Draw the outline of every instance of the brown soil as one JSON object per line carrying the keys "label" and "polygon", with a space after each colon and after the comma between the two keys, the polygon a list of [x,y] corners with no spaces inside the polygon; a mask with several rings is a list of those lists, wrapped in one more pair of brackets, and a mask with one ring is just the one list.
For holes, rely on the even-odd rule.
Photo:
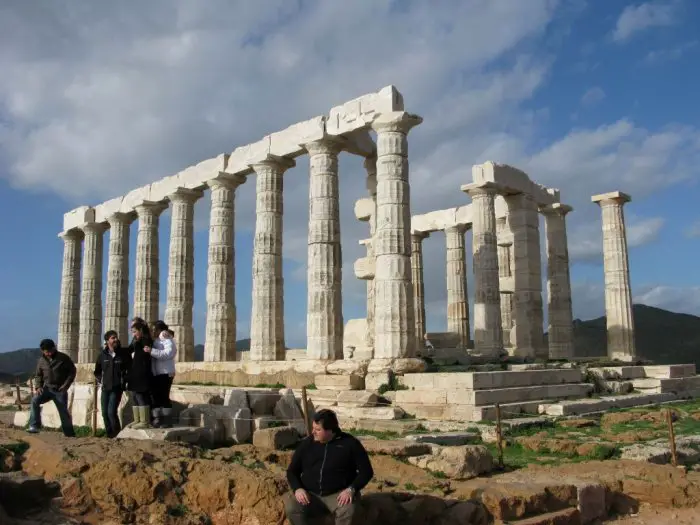
{"label": "brown soil", "polygon": [[700,521],[700,508],[678,509],[662,509],[654,508],[648,505],[643,505],[637,514],[630,516],[626,516],[615,519],[606,520],[605,524],[626,525],[697,525]]}
{"label": "brown soil", "polygon": [[[215,525],[271,525],[284,523],[282,497],[287,490],[284,472],[291,456],[290,452],[262,452],[249,445],[207,451],[179,444],[144,441],[116,441],[92,438],[67,439],[54,431],[31,436],[22,431],[0,428],[0,443],[25,442],[30,446],[21,459],[22,470],[60,483],[63,495],[61,510],[84,523],[95,524],[124,523],[144,523],[168,525],[191,525],[209,522]],[[650,503],[656,508],[696,506],[700,497],[700,473],[687,473],[673,467],[621,461],[592,462],[552,467],[535,467],[460,482],[437,478],[424,470],[391,457],[378,455],[371,457],[376,476],[364,492],[369,515],[364,523],[384,522],[388,524],[414,525],[420,523],[443,525],[462,523],[484,524],[493,519],[511,520],[570,507],[575,496],[574,482],[581,479],[599,481],[608,488],[608,506],[611,511],[626,512],[637,509],[639,503]],[[677,520],[673,525],[686,525]]]}

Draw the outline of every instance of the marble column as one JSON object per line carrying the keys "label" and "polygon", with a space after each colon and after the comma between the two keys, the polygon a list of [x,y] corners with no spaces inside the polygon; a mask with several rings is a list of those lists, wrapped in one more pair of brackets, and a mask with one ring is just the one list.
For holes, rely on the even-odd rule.
{"label": "marble column", "polygon": [[474,340],[476,354],[497,357],[503,352],[503,338],[500,304],[497,234],[495,211],[495,198],[498,190],[497,186],[488,184],[472,184],[465,185],[460,188],[471,196],[473,207],[473,223],[472,227],[473,243],[473,262],[475,281],[474,327]]}
{"label": "marble column", "polygon": [[211,192],[211,202],[206,296],[207,306],[204,353],[204,361],[214,362],[236,361],[236,336],[237,332],[235,294],[235,194],[237,187],[246,182],[246,176],[222,173],[217,177],[207,182]]}
{"label": "marble column", "polygon": [[78,353],[78,362],[87,364],[94,362],[103,344],[102,320],[103,258],[103,237],[107,227],[106,223],[93,223],[84,224],[82,228],[84,235],[84,248],[80,305],[80,323]]}
{"label": "marble column", "polygon": [[594,196],[592,200],[600,205],[602,213],[606,316],[607,321],[608,354],[610,358],[625,361],[634,361],[636,357],[636,347],[633,316],[626,231],[623,209],[624,204],[632,200],[627,194],[620,192],[613,192]]}
{"label": "marble column", "polygon": [[296,164],[292,159],[270,155],[260,162],[252,166],[256,174],[256,220],[253,261],[251,338],[250,359],[254,361],[285,360],[284,307],[284,289],[282,259],[283,249],[283,173]]}
{"label": "marble column", "polygon": [[542,208],[545,219],[547,263],[548,333],[549,358],[570,360],[574,358],[573,320],[567,233],[566,228],[566,214],[573,210],[570,206],[557,203]]}
{"label": "marble column", "polygon": [[429,237],[429,233],[413,233],[411,236],[411,264],[414,301],[415,332],[417,349],[422,349],[424,346],[424,337],[426,333],[426,320],[424,290],[423,257],[422,252],[422,243],[425,238]]}
{"label": "marble column", "polygon": [[135,213],[116,213],[107,218],[110,230],[110,236],[106,292],[104,330],[116,330],[120,339],[125,344],[130,340],[129,325],[129,270],[130,226],[135,217]]}
{"label": "marble column", "polygon": [[460,347],[465,349],[470,346],[470,326],[467,287],[467,270],[464,235],[468,228],[467,226],[454,226],[445,229],[446,243],[446,273],[447,295],[447,331],[458,334],[460,339]]}
{"label": "marble column", "polygon": [[307,357],[311,359],[332,360],[341,359],[343,355],[342,271],[342,259],[339,208],[338,173],[338,156],[342,148],[340,142],[328,138],[304,145],[310,157],[309,213],[307,276]]}
{"label": "marble column", "polygon": [[499,277],[500,295],[501,315],[504,347],[507,349],[511,348],[511,330],[513,322],[512,309],[513,309],[512,270],[513,266],[512,247],[512,241],[507,222],[507,217],[499,217],[497,221],[498,261],[499,269]]}
{"label": "marble column", "polygon": [[411,222],[409,169],[407,135],[411,128],[423,122],[420,117],[403,112],[393,112],[380,115],[371,125],[377,134],[377,194],[376,229],[374,237],[375,271],[374,289],[375,293],[375,358],[385,359],[414,357],[416,340],[413,301],[413,290],[411,278],[411,247],[410,230]]}
{"label": "marble column", "polygon": [[194,362],[194,348],[193,310],[194,302],[194,206],[196,201],[203,196],[203,191],[183,188],[179,188],[168,196],[171,206],[171,222],[167,292],[167,300],[164,321],[174,333],[177,346],[177,362]]}
{"label": "marble column", "polygon": [[159,308],[160,294],[159,236],[159,216],[168,207],[167,203],[159,202],[145,201],[135,207],[138,220],[138,228],[136,248],[134,286],[134,307],[133,316],[142,318],[148,323],[153,323],[160,318]]}
{"label": "marble column", "polygon": [[72,229],[58,235],[64,240],[64,249],[58,326],[58,350],[69,355],[74,361],[78,360],[79,337],[80,327],[80,285],[83,231],[76,229]]}
{"label": "marble column", "polygon": [[[373,202],[373,210],[369,218],[369,241],[366,245],[367,252],[367,256],[370,260],[374,260],[373,238],[376,230],[376,207],[377,185],[377,161],[376,157],[367,157],[364,162],[364,166],[367,174],[366,181],[366,185],[369,195]],[[366,313],[367,326],[366,337],[366,344],[368,348],[374,349],[374,333],[375,299],[374,278],[366,280],[366,290],[367,294]]]}
{"label": "marble column", "polygon": [[525,194],[505,195],[505,200],[508,212],[508,225],[513,238],[513,326],[510,332],[515,356],[533,358],[548,358],[548,351],[544,344],[541,258],[538,207],[531,196]]}

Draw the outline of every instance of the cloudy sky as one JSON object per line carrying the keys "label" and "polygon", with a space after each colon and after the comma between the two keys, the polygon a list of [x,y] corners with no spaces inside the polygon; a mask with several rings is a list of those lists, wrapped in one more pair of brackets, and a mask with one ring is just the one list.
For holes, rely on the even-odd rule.
{"label": "cloudy sky", "polygon": [[[333,106],[393,83],[403,94],[407,110],[425,118],[409,135],[413,214],[469,203],[458,187],[470,180],[470,166],[489,160],[511,163],[527,171],[534,180],[562,190],[562,200],[576,209],[568,218],[575,316],[586,320],[603,314],[600,214],[590,195],[620,189],[634,198],[626,208],[634,300],[673,310],[700,314],[700,288],[696,262],[700,252],[697,169],[700,162],[698,39],[700,4],[691,0],[622,1],[566,0],[460,0],[436,2],[413,0],[240,0],[166,0],[103,2],[84,0],[6,0],[0,3],[0,330],[0,350],[36,345],[42,337],[56,335],[62,254],[62,214],[79,205],[99,203],[300,121],[326,113]],[[302,348],[305,338],[308,160],[303,156],[285,176],[285,300],[287,345]],[[365,195],[362,159],[344,154],[341,160],[341,208],[344,261],[344,318],[364,317],[364,284],[353,277],[352,262],[363,253],[358,241],[367,235],[366,225],[353,219],[353,202]],[[239,339],[249,334],[254,181],[247,182],[237,191],[237,291]],[[445,236],[434,233],[425,243],[428,330],[445,330]],[[208,195],[198,203],[196,212],[195,341],[204,342]],[[164,305],[170,215],[161,219],[162,297]],[[132,257],[137,227],[132,225]]]}

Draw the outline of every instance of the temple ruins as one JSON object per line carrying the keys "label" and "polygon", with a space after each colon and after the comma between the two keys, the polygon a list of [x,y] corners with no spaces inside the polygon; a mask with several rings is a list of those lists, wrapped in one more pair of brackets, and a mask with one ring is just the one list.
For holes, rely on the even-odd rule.
{"label": "temple ruins", "polygon": [[[572,210],[556,189],[540,186],[520,169],[492,162],[475,165],[462,183],[465,205],[418,215],[411,214],[408,144],[410,130],[423,120],[405,110],[400,91],[390,86],[330,109],[329,113],[294,125],[98,205],[80,207],[65,214],[62,233],[64,250],[57,345],[79,363],[79,378],[71,396],[78,421],[89,412],[92,364],[107,329],[126,335],[130,317],[139,316],[152,321],[162,316],[174,331],[178,346],[175,400],[182,405],[184,425],[204,424],[197,414],[220,398],[226,410],[238,390],[249,399],[235,410],[253,410],[241,419],[295,413],[288,403],[279,409],[289,390],[252,388],[261,384],[283,384],[297,396],[302,385],[315,385],[308,393],[315,407],[334,407],[350,429],[376,420],[417,421],[475,421],[494,418],[496,403],[509,413],[559,416],[696,396],[700,388],[694,365],[652,366],[636,362],[629,269],[623,209],[630,197],[618,191],[592,197],[602,210],[606,314],[608,325],[608,363],[587,370],[599,376],[606,389],[590,383],[575,352],[566,217]],[[310,156],[307,339],[304,349],[285,351],[282,229],[285,173],[305,153]],[[354,264],[355,277],[367,281],[367,313],[364,319],[343,319],[338,155],[343,152],[364,157],[368,195],[355,204],[355,218],[367,222],[366,255]],[[236,188],[255,178],[256,212],[252,281],[251,347],[245,359],[237,359],[234,249]],[[208,189],[211,202],[206,291],[207,311],[203,362],[194,362],[193,213]],[[446,256],[447,332],[428,333],[426,323],[422,241],[437,232],[444,232]],[[436,343],[431,359],[448,356],[470,366],[470,370],[430,369],[424,346],[425,336]],[[172,215],[168,261],[159,261],[159,216],[169,207]],[[129,238],[137,221],[133,305],[129,305]],[[541,267],[540,214],[544,217],[546,271]],[[264,390],[274,401],[262,410],[253,397]],[[466,275],[471,271],[474,276],[472,319]],[[168,282],[160,286],[160,265],[168,264]],[[102,259],[106,231],[110,231],[107,262]],[[465,242],[466,231],[472,230],[471,258]],[[165,312],[158,311],[161,298],[167,298]],[[603,397],[589,397],[594,390]]]}

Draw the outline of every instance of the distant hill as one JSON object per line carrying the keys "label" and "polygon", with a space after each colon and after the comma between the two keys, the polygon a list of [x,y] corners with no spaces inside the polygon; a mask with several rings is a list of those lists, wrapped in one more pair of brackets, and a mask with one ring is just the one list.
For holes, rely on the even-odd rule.
{"label": "distant hill", "polygon": [[[636,329],[636,344],[639,358],[661,364],[695,363],[700,371],[700,317],[688,314],[676,313],[653,307],[642,305],[633,305]],[[606,317],[602,317],[586,321],[574,320],[575,353],[576,357],[602,357],[606,355],[607,340],[606,333]],[[14,382],[14,377],[19,375],[22,380],[33,374],[40,353],[39,349],[30,349],[26,348],[10,352],[0,353],[0,383]],[[237,351],[246,351],[250,350],[250,339],[243,339],[236,342]],[[204,345],[195,345],[195,361],[203,361]]]}
{"label": "distant hill", "polygon": [[[662,364],[695,363],[700,371],[700,317],[688,314],[676,313],[653,307],[639,304],[632,306],[635,322],[637,352],[640,358]],[[606,317],[586,321],[574,320],[575,355],[582,357],[597,357],[606,355],[607,342],[606,331]]]}

